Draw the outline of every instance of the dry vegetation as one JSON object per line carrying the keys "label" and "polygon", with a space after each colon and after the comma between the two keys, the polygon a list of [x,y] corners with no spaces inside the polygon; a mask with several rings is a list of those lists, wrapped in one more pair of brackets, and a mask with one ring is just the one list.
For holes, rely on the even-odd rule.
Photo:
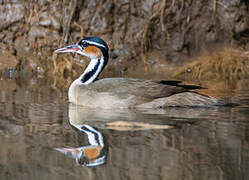
{"label": "dry vegetation", "polygon": [[249,53],[238,49],[226,48],[219,51],[206,54],[196,58],[192,62],[175,72],[174,77],[185,80],[190,80],[194,81],[199,80],[199,81],[204,80],[204,81],[213,80],[238,80],[243,79],[249,77]]}

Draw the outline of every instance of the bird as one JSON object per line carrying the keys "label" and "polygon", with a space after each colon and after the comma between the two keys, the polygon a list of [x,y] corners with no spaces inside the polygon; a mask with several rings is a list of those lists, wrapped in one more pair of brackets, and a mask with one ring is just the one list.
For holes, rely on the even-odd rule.
{"label": "bird", "polygon": [[75,44],[65,46],[54,51],[54,53],[76,53],[89,58],[90,62],[81,75],[75,80],[71,84],[68,91],[68,98],[70,103],[91,108],[115,109],[119,108],[138,109],[159,108],[176,107],[211,107],[225,105],[226,103],[224,100],[201,93],[198,90],[202,89],[202,87],[195,85],[182,84],[182,81],[172,80],[158,80],[160,81],[131,78],[118,77],[98,79],[99,75],[107,65],[109,57],[109,49],[107,43],[99,37],[94,37],[84,37]]}
{"label": "bird", "polygon": [[108,151],[106,150],[108,149],[106,145],[105,144],[103,136],[100,132],[91,126],[86,124],[80,125],[76,125],[71,123],[71,121],[70,120],[71,125],[77,129],[78,130],[86,134],[87,136],[89,145],[87,145],[75,148],[68,147],[66,148],[54,148],[58,151],[74,159],[79,164],[84,166],[91,167],[99,166],[105,163],[106,161]]}

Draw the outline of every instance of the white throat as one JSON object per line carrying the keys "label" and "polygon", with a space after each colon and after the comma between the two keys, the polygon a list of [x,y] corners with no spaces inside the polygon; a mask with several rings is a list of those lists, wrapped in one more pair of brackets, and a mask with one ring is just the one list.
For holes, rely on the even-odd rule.
{"label": "white throat", "polygon": [[79,85],[87,85],[95,81],[98,76],[101,72],[103,68],[104,64],[104,58],[102,55],[101,59],[91,59],[90,63],[89,64],[81,76],[78,78],[70,85],[68,93],[70,103],[71,102],[76,102],[77,100],[77,94],[76,90]]}
{"label": "white throat", "polygon": [[91,59],[91,60],[89,64],[81,76],[77,79],[77,83],[82,84],[89,84],[95,81],[98,76],[101,72],[104,64],[104,59],[102,55],[101,59]]}

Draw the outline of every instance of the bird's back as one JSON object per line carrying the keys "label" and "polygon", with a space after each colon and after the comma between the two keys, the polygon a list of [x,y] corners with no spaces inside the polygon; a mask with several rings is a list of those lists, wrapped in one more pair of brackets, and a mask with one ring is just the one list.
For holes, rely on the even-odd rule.
{"label": "bird's back", "polygon": [[139,79],[127,78],[106,78],[94,82],[88,85],[81,85],[75,88],[75,97],[73,103],[81,105],[90,107],[113,108],[132,108],[136,107],[153,108],[163,107],[170,106],[199,106],[218,103],[215,98],[214,98],[199,94],[195,92],[191,92],[192,90],[200,88],[199,86],[185,85],[181,85],[179,81],[156,81]]}

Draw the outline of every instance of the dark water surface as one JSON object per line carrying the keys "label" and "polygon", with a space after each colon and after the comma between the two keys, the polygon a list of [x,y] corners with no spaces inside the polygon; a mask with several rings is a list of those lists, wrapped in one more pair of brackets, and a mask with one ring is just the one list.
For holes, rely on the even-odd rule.
{"label": "dark water surface", "polygon": [[[148,111],[141,112],[129,110],[102,110],[88,109],[67,105],[67,92],[59,90],[36,79],[27,84],[10,80],[1,80],[0,95],[0,179],[93,179],[110,180],[125,179],[148,180],[155,179],[174,180],[178,179],[197,180],[249,179],[249,88],[232,93],[234,101],[239,102],[241,106],[231,107],[209,108],[173,108],[164,110]],[[102,135],[104,144],[100,144]],[[83,148],[86,156],[84,157]],[[86,129],[92,127],[92,130]]]}

